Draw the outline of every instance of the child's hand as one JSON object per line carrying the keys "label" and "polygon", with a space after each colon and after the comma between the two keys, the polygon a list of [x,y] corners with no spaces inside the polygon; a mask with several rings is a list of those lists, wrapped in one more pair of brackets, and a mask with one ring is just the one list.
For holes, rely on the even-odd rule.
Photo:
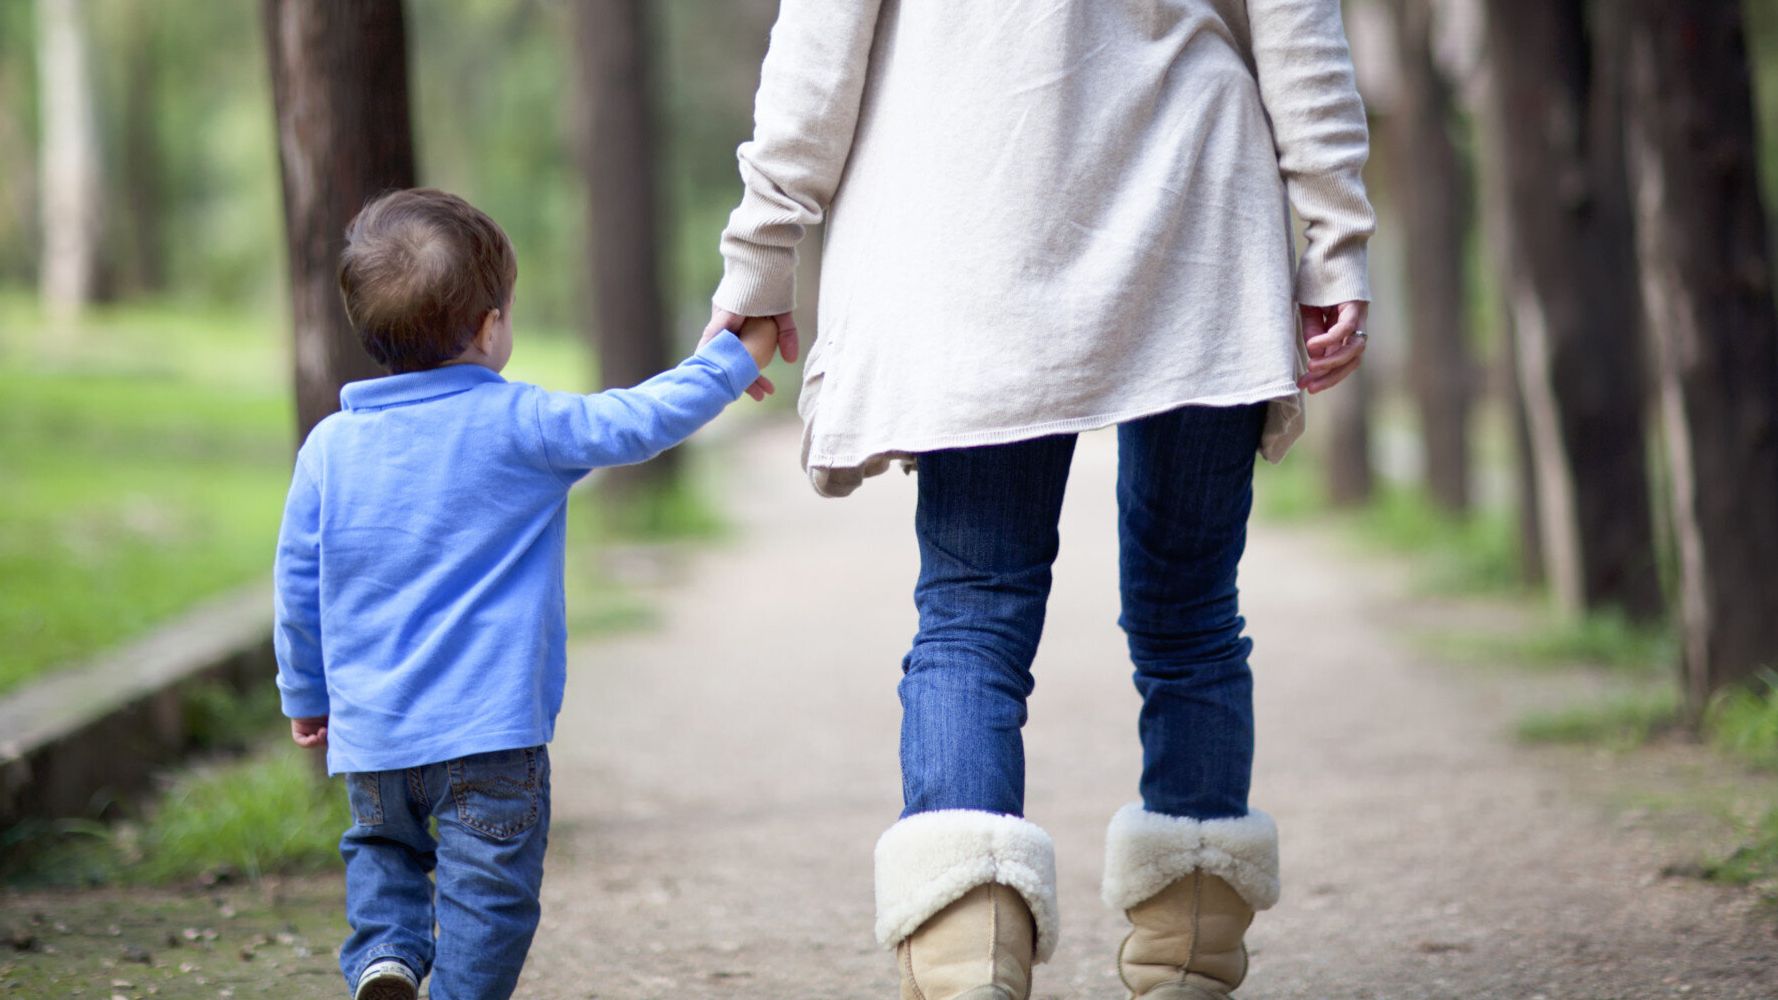
{"label": "child's hand", "polygon": [[327,728],[328,716],[291,719],[292,738],[298,746],[307,749],[316,749],[325,748],[327,744]]}
{"label": "child's hand", "polygon": [[770,364],[777,350],[779,342],[779,326],[773,317],[751,317],[745,319],[737,335],[762,371]]}

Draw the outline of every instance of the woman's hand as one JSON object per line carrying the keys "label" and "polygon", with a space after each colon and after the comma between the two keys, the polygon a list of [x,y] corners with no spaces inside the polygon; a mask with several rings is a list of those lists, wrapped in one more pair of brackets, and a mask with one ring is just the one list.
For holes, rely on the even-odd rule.
{"label": "woman's hand", "polygon": [[[778,349],[785,362],[794,362],[799,354],[800,342],[792,313],[785,313],[770,317],[776,323],[778,334]],[[746,317],[717,308],[713,308],[712,316],[699,341],[700,347],[725,330],[738,333]],[[775,391],[775,386],[769,378],[762,375],[745,390],[749,396],[758,402]]]}
{"label": "woman's hand", "polygon": [[1358,369],[1367,345],[1367,335],[1363,330],[1368,314],[1368,303],[1364,301],[1352,301],[1329,307],[1301,306],[1303,336],[1310,361],[1308,373],[1298,379],[1298,386],[1313,395],[1334,386]]}

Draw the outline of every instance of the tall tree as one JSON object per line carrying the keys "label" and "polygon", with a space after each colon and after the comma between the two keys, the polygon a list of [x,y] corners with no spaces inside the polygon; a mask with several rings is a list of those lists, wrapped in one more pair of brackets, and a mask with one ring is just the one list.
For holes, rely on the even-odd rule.
{"label": "tall tree", "polygon": [[164,26],[158,10],[149,8],[149,0],[135,0],[125,5],[114,4],[109,11],[120,25],[124,50],[119,56],[123,88],[120,119],[112,126],[117,140],[118,176],[113,180],[111,203],[125,219],[124,226],[107,241],[117,244],[111,255],[118,295],[162,290],[166,286],[164,205],[168,192],[160,140],[156,102],[164,50],[159,35]]}
{"label": "tall tree", "polygon": [[1409,322],[1409,379],[1420,417],[1423,466],[1428,491],[1437,504],[1451,511],[1467,510],[1470,499],[1468,424],[1474,377],[1467,331],[1465,261],[1471,206],[1467,169],[1450,133],[1454,122],[1453,88],[1434,56],[1434,0],[1389,0],[1399,85],[1383,122],[1389,184],[1410,251],[1405,259]]}
{"label": "tall tree", "polygon": [[[1493,328],[1485,332],[1498,349],[1492,376],[1509,414],[1513,451],[1514,483],[1520,577],[1528,584],[1544,583],[1544,562],[1535,457],[1523,392],[1518,376],[1518,352],[1511,307],[1517,299],[1524,279],[1512,245],[1510,206],[1505,174],[1497,156],[1475,157],[1477,209],[1480,233],[1493,281],[1487,292],[1491,297]],[[1502,103],[1494,94],[1500,73],[1488,56],[1484,29],[1487,0],[1442,0],[1441,12],[1455,20],[1463,46],[1456,60],[1459,99],[1475,126],[1478,145],[1485,150],[1500,150],[1506,142]]]}
{"label": "tall tree", "polygon": [[[605,386],[630,386],[666,368],[670,355],[660,272],[660,214],[656,181],[658,162],[645,0],[578,0],[574,8],[577,58],[582,100],[580,145],[589,191],[588,259],[591,270],[585,328],[599,358],[600,376]],[[672,474],[673,451],[609,480],[621,489],[664,480]]]}
{"label": "tall tree", "polygon": [[1521,384],[1535,462],[1545,571],[1560,606],[1568,610],[1616,608],[1639,620],[1659,615],[1663,604],[1655,564],[1642,402],[1641,317],[1623,152],[1622,19],[1614,15],[1588,20],[1585,0],[1491,0],[1487,33],[1500,126],[1494,130],[1503,172],[1516,277],[1510,290]]}
{"label": "tall tree", "polygon": [[1371,376],[1368,368],[1361,367],[1335,392],[1326,395],[1319,418],[1326,426],[1325,447],[1324,489],[1330,502],[1339,506],[1355,506],[1368,502],[1375,492],[1375,476],[1370,441],[1370,416]]}
{"label": "tall tree", "polygon": [[1684,0],[1632,0],[1629,11],[1631,108],[1629,135],[1643,289],[1657,351],[1662,416],[1673,490],[1671,505],[1678,552],[1687,706],[1696,721],[1713,692],[1778,663],[1778,314],[1774,310],[1769,234],[1759,192],[1756,134],[1742,7],[1737,3]]}
{"label": "tall tree", "polygon": [[51,318],[64,321],[76,316],[93,299],[97,283],[97,253],[102,214],[99,141],[89,56],[89,34],[83,0],[37,0],[42,137],[41,160],[43,251],[40,274],[41,296]]}
{"label": "tall tree", "polygon": [[416,170],[409,104],[405,22],[401,0],[264,0],[263,13],[279,139],[294,328],[294,360],[299,440],[338,406],[339,388],[346,382],[383,374],[364,351],[345,314],[338,289],[337,269],[347,223],[370,198],[384,191],[415,186]]}

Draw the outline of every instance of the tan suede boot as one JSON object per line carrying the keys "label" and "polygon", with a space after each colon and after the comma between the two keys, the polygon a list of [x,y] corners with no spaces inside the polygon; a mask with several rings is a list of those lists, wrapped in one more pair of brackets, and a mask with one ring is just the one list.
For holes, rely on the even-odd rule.
{"label": "tan suede boot", "polygon": [[1028,1000],[1035,943],[1034,920],[1019,891],[991,882],[975,888],[928,919],[897,946],[902,1000]]}
{"label": "tan suede boot", "polygon": [[1120,949],[1118,964],[1121,979],[1137,1000],[1221,1000],[1240,985],[1247,971],[1247,954],[1242,938],[1255,912],[1225,880],[1198,870],[1168,885],[1160,892],[1126,911],[1133,928]]}
{"label": "tan suede boot", "polygon": [[1242,939],[1256,912],[1273,906],[1279,895],[1278,833],[1272,818],[1256,810],[1239,817],[1203,820],[1146,812],[1139,803],[1120,809],[1108,829],[1105,880],[1102,895],[1107,905],[1125,913],[1133,926],[1118,955],[1119,974],[1135,1000],[1222,1000],[1238,987],[1247,973],[1247,955]]}

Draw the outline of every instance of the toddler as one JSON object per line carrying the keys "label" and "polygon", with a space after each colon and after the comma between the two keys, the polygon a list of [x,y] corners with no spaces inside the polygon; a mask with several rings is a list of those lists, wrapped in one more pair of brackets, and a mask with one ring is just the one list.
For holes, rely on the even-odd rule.
{"label": "toddler", "polygon": [[325,747],[329,774],[345,774],[353,822],[341,841],[351,933],[340,954],[341,969],[356,1000],[411,1000],[429,972],[433,1000],[509,998],[535,932],[550,807],[548,749],[564,688],[565,638],[563,583],[565,516],[569,487],[594,468],[640,462],[680,442],[738,398],[770,360],[777,336],[772,320],[757,320],[711,341],[679,366],[632,389],[577,396],[505,381],[499,374],[511,355],[515,254],[501,227],[463,200],[435,189],[392,192],[369,203],[349,226],[339,278],[347,312],[368,353],[391,374],[345,386],[340,411],[317,424],[298,454],[276,554],[276,645],[282,706],[299,746]]}

